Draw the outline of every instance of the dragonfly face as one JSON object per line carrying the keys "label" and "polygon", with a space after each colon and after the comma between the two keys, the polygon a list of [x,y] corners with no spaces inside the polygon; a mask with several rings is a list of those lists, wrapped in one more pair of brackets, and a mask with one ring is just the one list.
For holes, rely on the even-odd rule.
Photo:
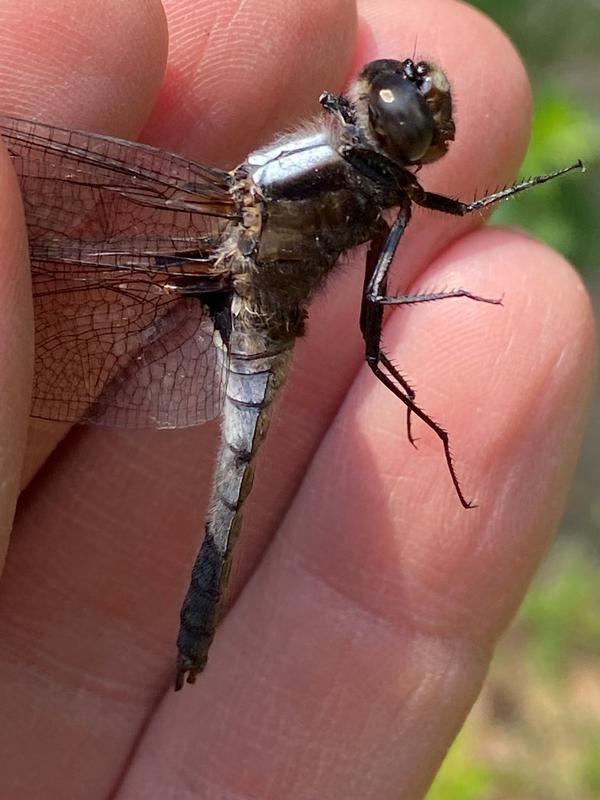
{"label": "dragonfly face", "polygon": [[[195,425],[222,413],[223,433],[205,536],[181,614],[176,687],[192,681],[205,664],[227,582],[234,543],[241,524],[240,509],[251,488],[256,454],[267,430],[271,403],[286,375],[295,339],[304,332],[308,303],[334,269],[342,252],[370,240],[359,326],[365,342],[365,359],[375,375],[408,409],[408,437],[415,414],[439,435],[458,498],[468,508],[454,469],[446,431],[417,405],[413,391],[380,346],[384,306],[462,297],[493,303],[460,288],[432,295],[388,296],[387,275],[397,246],[409,221],[412,204],[460,216],[562,173],[537,178],[469,204],[427,192],[416,179],[416,169],[443,156],[455,135],[449,82],[439,67],[410,61],[378,60],[365,66],[347,97],[324,93],[319,100],[326,115],[251,155],[233,172],[205,166],[141,144],[0,116],[0,131],[19,176],[29,233],[35,308],[36,346],[32,415],[49,419],[140,427],[174,428]],[[395,221],[389,226],[383,212],[395,208]]]}
{"label": "dragonfly face", "polygon": [[449,142],[454,139],[455,128],[452,116],[452,103],[449,83],[443,71],[437,66],[424,62],[416,63],[408,59],[403,62],[388,60],[378,60],[366,65],[353,88],[354,105],[362,136],[366,144],[397,163],[405,165],[419,165],[435,161],[447,152]]}

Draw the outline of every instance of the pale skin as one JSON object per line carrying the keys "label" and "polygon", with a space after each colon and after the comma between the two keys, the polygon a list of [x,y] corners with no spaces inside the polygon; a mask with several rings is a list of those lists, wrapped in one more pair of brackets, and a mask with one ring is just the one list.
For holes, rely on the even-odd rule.
{"label": "pale skin", "polygon": [[[353,256],[312,309],[309,334],[299,346],[289,387],[279,404],[249,504],[228,615],[217,634],[207,669],[194,687],[172,694],[177,614],[204,516],[218,426],[166,433],[33,426],[26,449],[32,342],[26,247],[17,185],[6,156],[0,164],[0,268],[0,371],[1,535],[7,544],[23,465],[29,482],[18,509],[0,592],[0,683],[2,779],[10,798],[143,798],[404,799],[422,797],[481,687],[496,640],[509,623],[557,526],[579,444],[595,358],[591,309],[578,277],[559,255],[519,232],[481,230],[479,218],[458,220],[428,213],[417,215],[395,261],[398,283],[415,290],[463,287],[488,297],[505,296],[502,308],[458,299],[394,311],[385,329],[385,348],[415,386],[420,404],[450,432],[459,478],[479,508],[465,512],[453,491],[438,440],[417,422],[418,452],[406,441],[403,409],[362,364],[358,319],[362,255]],[[458,137],[445,160],[419,174],[424,186],[465,199],[513,179],[528,136],[529,90],[523,68],[505,37],[476,12],[447,0],[364,0],[357,13],[351,0],[301,3],[165,0],[172,43],[166,75],[167,28],[158,0],[1,2],[0,10],[1,107],[9,113],[146,141],[209,162],[231,166],[267,134],[314,113],[321,90],[339,91],[354,67],[375,58],[420,55],[437,59],[453,82]]]}

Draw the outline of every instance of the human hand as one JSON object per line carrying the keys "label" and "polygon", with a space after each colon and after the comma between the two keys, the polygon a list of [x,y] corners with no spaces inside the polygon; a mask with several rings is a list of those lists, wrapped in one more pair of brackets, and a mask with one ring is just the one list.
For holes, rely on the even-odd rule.
{"label": "human hand", "polygon": [[[51,452],[22,497],[7,566],[0,585],[0,683],[2,778],[9,798],[230,798],[416,798],[423,794],[480,688],[494,643],[508,623],[556,526],[577,448],[593,361],[592,323],[587,299],[578,279],[559,256],[520,233],[477,229],[480,221],[419,213],[399,250],[394,275],[404,288],[462,286],[483,296],[505,296],[501,309],[460,299],[392,312],[385,330],[385,347],[416,387],[420,405],[449,431],[463,489],[480,507],[465,512],[453,491],[438,440],[417,423],[418,453],[406,441],[403,407],[365,369],[357,318],[362,284],[360,254],[334,279],[311,311],[308,336],[299,345],[292,377],[272,424],[246,517],[229,614],[217,633],[207,668],[194,687],[171,693],[178,608],[203,526],[203,506],[209,491],[217,425],[179,432],[129,432],[88,428],[72,430],[56,449],[56,427],[33,425],[27,460],[31,472]],[[505,38],[470,8],[444,0],[399,5],[391,0],[364,0],[356,47],[353,4],[345,0],[294,4],[169,1],[171,52],[162,91],[142,135],[146,141],[202,160],[232,166],[261,138],[317,111],[321,89],[338,90],[350,69],[376,57],[404,57],[416,52],[441,64],[453,84],[458,134],[448,156],[419,176],[426,188],[471,199],[474,189],[510,182],[524,151],[529,113],[528,87],[521,67]],[[59,124],[134,138],[155,101],[166,56],[165,28],[157,1],[83,3],[79,0],[25,2],[1,4],[0,51],[2,110]],[[4,532],[9,528],[24,445],[31,342],[25,255],[15,182],[5,158],[0,176],[4,208],[0,335],[2,490]]]}

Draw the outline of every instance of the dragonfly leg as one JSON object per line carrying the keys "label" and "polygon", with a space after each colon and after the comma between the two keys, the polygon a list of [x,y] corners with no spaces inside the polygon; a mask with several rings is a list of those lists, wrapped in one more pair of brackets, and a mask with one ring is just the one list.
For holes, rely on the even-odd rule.
{"label": "dragonfly leg", "polygon": [[498,305],[502,305],[502,299],[498,298],[488,298],[477,295],[467,290],[460,288],[447,290],[436,292],[401,295],[391,296],[381,295],[372,297],[372,301],[384,305],[411,305],[444,299],[455,298],[467,298],[475,301]]}
{"label": "dragonfly leg", "polygon": [[[367,255],[360,320],[360,327],[367,349],[366,357],[368,362],[370,357],[376,350],[379,356],[383,355],[379,348],[384,310],[383,305],[371,299],[375,271],[378,270],[379,279],[377,283],[380,291],[384,291],[387,283],[387,276],[395,250],[410,219],[410,206],[401,212],[402,220],[398,225],[391,243],[390,239],[392,235],[390,228],[384,220],[380,218],[378,230],[372,238]],[[401,375],[399,384],[409,398],[414,399],[415,391]],[[407,436],[411,444],[415,445],[412,429],[410,408],[407,408]],[[382,256],[385,252],[385,261],[382,261]],[[379,333],[374,336],[375,330]]]}
{"label": "dragonfly leg", "polygon": [[328,112],[333,114],[343,126],[352,126],[355,122],[355,111],[351,103],[346,97],[334,94],[326,91],[321,94],[319,101],[322,107]]}
{"label": "dragonfly leg", "polygon": [[387,277],[394,253],[408,223],[410,216],[409,207],[401,209],[392,226],[385,231],[382,223],[377,235],[373,238],[367,259],[365,279],[365,289],[361,311],[360,324],[365,344],[365,354],[367,363],[377,378],[397,397],[403,402],[407,409],[407,422],[410,442],[415,443],[410,428],[410,414],[417,416],[430,427],[442,442],[446,461],[455,490],[462,505],[466,508],[472,508],[474,504],[464,496],[455,470],[447,432],[415,403],[415,394],[397,368],[381,348],[381,342],[384,304],[377,299],[386,296]]}
{"label": "dragonfly leg", "polygon": [[463,216],[474,211],[482,210],[487,207],[498,203],[519,193],[527,190],[535,186],[555,179],[574,170],[584,171],[585,167],[581,161],[577,161],[576,163],[551,173],[537,176],[527,179],[475,200],[469,204],[456,199],[423,190],[418,183],[411,187],[410,196],[415,203],[428,209],[459,216]]}

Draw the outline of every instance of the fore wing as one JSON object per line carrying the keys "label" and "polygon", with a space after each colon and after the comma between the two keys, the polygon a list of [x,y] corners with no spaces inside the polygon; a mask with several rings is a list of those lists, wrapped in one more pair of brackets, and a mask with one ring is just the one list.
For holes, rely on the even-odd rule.
{"label": "fore wing", "polygon": [[229,290],[227,268],[214,262],[216,253],[230,225],[238,220],[229,190],[231,178],[227,172],[198,164],[147,145],[0,116],[0,134],[11,156],[20,181],[29,235],[34,301],[36,349],[32,415],[43,418],[140,427],[182,427],[199,423],[219,413],[226,370],[226,355],[220,336],[215,333],[211,311],[216,301],[222,305]]}

